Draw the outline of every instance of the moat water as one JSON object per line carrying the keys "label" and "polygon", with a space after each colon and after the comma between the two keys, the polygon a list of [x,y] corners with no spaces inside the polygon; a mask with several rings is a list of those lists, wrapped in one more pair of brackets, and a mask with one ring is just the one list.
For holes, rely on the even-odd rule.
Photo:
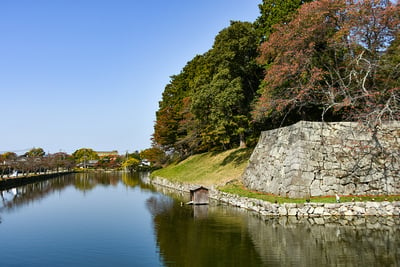
{"label": "moat water", "polygon": [[344,218],[340,219],[267,217],[219,203],[212,202],[205,206],[181,205],[188,200],[189,195],[154,187],[144,182],[143,176],[123,173],[90,172],[67,175],[26,186],[1,191],[0,218],[0,266],[272,266],[400,266],[400,226],[399,217],[379,218]]}

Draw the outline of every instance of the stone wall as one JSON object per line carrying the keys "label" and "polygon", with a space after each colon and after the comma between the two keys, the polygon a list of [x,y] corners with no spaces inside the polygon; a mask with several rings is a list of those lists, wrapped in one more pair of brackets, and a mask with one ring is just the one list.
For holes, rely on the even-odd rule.
{"label": "stone wall", "polygon": [[295,197],[321,196],[328,195],[373,195],[400,194],[400,122],[393,122],[382,125],[374,130],[356,123],[346,122],[331,123],[311,122],[302,121],[290,126],[263,132],[252,155],[248,166],[243,175],[243,183],[251,189],[282,196]]}

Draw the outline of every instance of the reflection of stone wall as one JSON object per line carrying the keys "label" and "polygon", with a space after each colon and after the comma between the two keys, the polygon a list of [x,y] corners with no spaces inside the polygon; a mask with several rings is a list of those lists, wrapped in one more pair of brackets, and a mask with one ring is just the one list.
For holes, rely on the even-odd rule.
{"label": "reflection of stone wall", "polygon": [[265,266],[396,266],[400,261],[400,255],[398,251],[399,237],[398,226],[400,222],[398,217],[383,218],[373,217],[353,217],[341,220],[329,218],[303,218],[298,220],[294,217],[266,217],[264,221],[254,216],[249,216],[248,225],[248,230],[254,244]]}
{"label": "reflection of stone wall", "polygon": [[269,131],[263,132],[257,145],[250,159],[250,163],[243,175],[243,180],[246,186],[252,189],[283,196],[298,197],[315,196],[341,194],[345,195],[382,194],[400,194],[400,121],[382,125],[375,134],[369,129],[363,127],[357,123],[344,122],[336,123],[326,123],[301,121],[294,125]]}

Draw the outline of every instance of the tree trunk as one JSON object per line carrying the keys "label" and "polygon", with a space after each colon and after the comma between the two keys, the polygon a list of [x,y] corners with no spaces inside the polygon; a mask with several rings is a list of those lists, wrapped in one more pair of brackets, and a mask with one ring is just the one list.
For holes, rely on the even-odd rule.
{"label": "tree trunk", "polygon": [[247,148],[247,146],[245,140],[244,133],[242,133],[239,135],[240,141],[240,148]]}

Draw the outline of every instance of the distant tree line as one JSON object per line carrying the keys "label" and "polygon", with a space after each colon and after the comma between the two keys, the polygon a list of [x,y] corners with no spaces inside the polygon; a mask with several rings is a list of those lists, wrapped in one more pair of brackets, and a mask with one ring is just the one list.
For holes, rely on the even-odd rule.
{"label": "distant tree line", "polygon": [[7,152],[3,154],[0,154],[0,177],[13,175],[13,176],[33,174],[51,172],[56,172],[68,170],[71,170],[75,165],[74,159],[69,155],[67,153],[61,152],[46,155],[42,148],[34,148],[27,152],[23,155],[19,156],[15,153],[11,152]]}
{"label": "distant tree line", "polygon": [[159,168],[161,164],[165,162],[165,154],[162,150],[155,148],[151,148],[124,155],[107,155],[100,157],[93,149],[87,148],[80,148],[70,155],[64,152],[60,152],[52,154],[46,154],[42,148],[33,148],[22,155],[18,155],[13,152],[6,152],[0,155],[0,178],[14,176],[15,177],[32,174],[67,171],[77,168],[110,169],[125,169],[131,171],[141,171]]}
{"label": "distant tree line", "polygon": [[180,158],[204,151],[220,150],[254,145],[261,131],[294,123],[300,120],[327,121],[360,121],[375,128],[383,121],[400,119],[400,1],[368,0],[363,1],[335,0],[306,1],[296,0],[264,0],[259,6],[260,16],[252,23],[248,22],[232,21],[229,26],[218,33],[211,49],[202,55],[197,55],[185,65],[179,74],[171,76],[170,82],[165,86],[156,116],[153,138],[153,147]]}

